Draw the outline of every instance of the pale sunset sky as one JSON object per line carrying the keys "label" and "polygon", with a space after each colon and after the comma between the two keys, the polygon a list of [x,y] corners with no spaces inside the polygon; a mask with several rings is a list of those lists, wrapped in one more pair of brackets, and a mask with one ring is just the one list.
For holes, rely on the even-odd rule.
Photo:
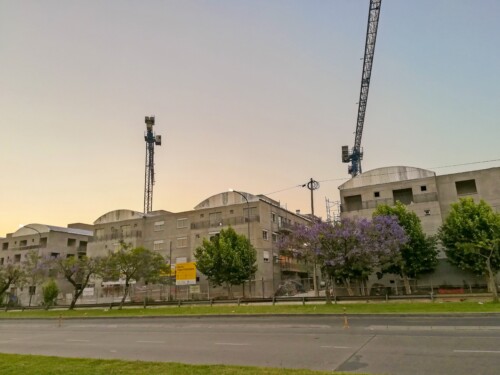
{"label": "pale sunset sky", "polygon": [[[163,136],[163,146],[155,148],[156,177],[153,208],[177,212],[189,210],[208,197],[231,188],[255,194],[268,194],[292,211],[310,212],[309,190],[298,186],[313,178],[322,183],[315,193],[315,212],[325,218],[325,197],[338,200],[338,186],[348,179],[347,164],[341,163],[341,145],[353,146],[368,14],[369,0],[272,0],[18,1],[0,0],[0,238],[17,230],[20,224],[39,223],[61,226],[74,222],[91,223],[104,213],[117,209],[143,210],[145,154],[144,116],[156,115],[155,132]],[[363,171],[397,164],[430,169],[440,174],[500,166],[500,0],[383,0],[362,144],[364,150]]]}

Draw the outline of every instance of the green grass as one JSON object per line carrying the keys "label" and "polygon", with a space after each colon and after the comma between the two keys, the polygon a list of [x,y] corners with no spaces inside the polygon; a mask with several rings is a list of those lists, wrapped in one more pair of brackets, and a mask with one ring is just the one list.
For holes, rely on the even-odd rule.
{"label": "green grass", "polygon": [[242,375],[259,374],[276,375],[281,374],[300,375],[345,374],[347,373],[317,371],[251,367],[243,366],[208,365],[190,365],[175,363],[132,361],[68,358],[28,355],[6,354],[0,354],[0,375],[16,375],[20,374],[27,375],[64,375],[68,374],[77,375],[118,375],[122,374],[147,375],[161,374],[176,375]]}
{"label": "green grass", "polygon": [[196,315],[237,315],[260,314],[339,314],[343,313],[345,308],[348,314],[428,314],[451,313],[500,313],[500,304],[488,302],[481,303],[475,302],[426,302],[402,303],[392,302],[390,303],[355,303],[331,305],[322,304],[296,305],[260,305],[222,306],[218,305],[210,306],[192,306],[148,308],[125,308],[121,310],[115,308],[111,310],[105,309],[78,309],[73,311],[63,310],[50,310],[0,311],[0,318],[61,318],[110,317],[130,317]]}

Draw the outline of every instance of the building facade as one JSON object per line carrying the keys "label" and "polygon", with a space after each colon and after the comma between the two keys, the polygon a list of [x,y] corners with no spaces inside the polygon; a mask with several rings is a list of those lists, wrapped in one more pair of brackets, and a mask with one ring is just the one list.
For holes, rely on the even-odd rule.
{"label": "building facade", "polygon": [[[88,256],[101,256],[120,247],[120,241],[136,246],[141,246],[158,252],[172,265],[195,261],[194,256],[195,249],[201,246],[204,238],[208,239],[231,226],[237,233],[247,236],[257,252],[257,270],[254,280],[248,282],[244,290],[235,288],[235,295],[272,296],[284,278],[301,278],[307,276],[307,269],[292,260],[280,256],[277,245],[280,232],[291,230],[292,226],[297,223],[308,223],[310,219],[297,213],[293,213],[282,207],[279,203],[265,196],[233,191],[214,195],[200,202],[193,210],[175,213],[161,210],[145,214],[129,210],[117,210],[104,214],[94,222],[94,237],[88,247]],[[210,289],[203,275],[199,274],[200,297],[205,297],[225,294],[222,287]]]}
{"label": "building facade", "polygon": [[[41,258],[49,258],[85,255],[87,251],[87,246],[93,235],[92,226],[79,223],[69,224],[67,228],[35,223],[23,226],[13,233],[7,234],[6,238],[0,238],[0,265],[13,264],[20,264],[26,261],[30,251],[35,251]],[[41,300],[41,290],[40,286],[33,286],[29,285],[24,287],[13,285],[10,289],[8,297],[26,306],[30,298],[30,292],[33,293],[31,300],[31,305],[37,305]],[[65,299],[65,292],[71,292],[72,289],[61,280],[58,281],[61,287],[61,295],[59,299]]]}
{"label": "building facade", "polygon": [[[450,205],[463,197],[471,197],[477,202],[484,199],[496,212],[500,212],[500,167],[437,176],[433,171],[418,168],[403,166],[377,168],[364,173],[353,178],[339,186],[341,205],[341,217],[358,218],[371,218],[374,210],[380,204],[394,205],[396,201],[400,201],[420,218],[424,232],[429,235],[435,235],[450,211]],[[459,270],[453,267],[447,262],[444,252],[440,249],[439,256],[439,264],[436,273],[422,277],[422,282],[437,285],[470,285],[474,283],[484,283],[483,279]]]}

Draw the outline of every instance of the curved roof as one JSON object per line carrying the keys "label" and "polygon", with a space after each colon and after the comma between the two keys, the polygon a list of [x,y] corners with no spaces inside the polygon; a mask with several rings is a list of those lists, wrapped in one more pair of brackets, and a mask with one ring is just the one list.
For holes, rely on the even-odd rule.
{"label": "curved roof", "polygon": [[246,192],[240,192],[242,195],[234,191],[230,191],[221,193],[212,196],[199,203],[198,205],[194,207],[195,210],[200,209],[211,208],[243,203],[246,203],[244,196],[250,201],[248,202],[259,201],[259,197]]}
{"label": "curved roof", "polygon": [[361,174],[347,181],[343,184],[339,186],[339,190],[362,187],[365,186],[382,184],[431,177],[435,177],[435,172],[419,168],[406,166],[393,166],[389,167],[384,167],[371,170]]}
{"label": "curved roof", "polygon": [[135,219],[144,217],[144,214],[140,212],[124,209],[117,209],[119,210],[114,210],[107,213],[99,217],[98,219],[94,221],[94,225],[114,222],[132,219]]}
{"label": "curved roof", "polygon": [[51,232],[60,232],[78,235],[89,236],[93,235],[92,231],[74,228],[69,228],[40,224],[34,223],[32,224],[25,225],[12,234],[13,237],[17,237],[22,236],[45,233]]}

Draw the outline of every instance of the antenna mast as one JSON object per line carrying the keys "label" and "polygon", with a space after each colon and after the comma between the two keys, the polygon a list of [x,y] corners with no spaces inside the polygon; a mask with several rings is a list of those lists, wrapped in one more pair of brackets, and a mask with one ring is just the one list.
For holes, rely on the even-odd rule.
{"label": "antenna mast", "polygon": [[155,123],[155,117],[153,116],[149,117],[147,116],[145,117],[146,129],[146,133],[144,137],[146,144],[145,178],[144,201],[144,214],[148,213],[152,211],[153,192],[153,188],[155,180],[154,165],[154,146],[156,145],[161,146],[161,135],[156,135],[153,131],[153,127]]}

